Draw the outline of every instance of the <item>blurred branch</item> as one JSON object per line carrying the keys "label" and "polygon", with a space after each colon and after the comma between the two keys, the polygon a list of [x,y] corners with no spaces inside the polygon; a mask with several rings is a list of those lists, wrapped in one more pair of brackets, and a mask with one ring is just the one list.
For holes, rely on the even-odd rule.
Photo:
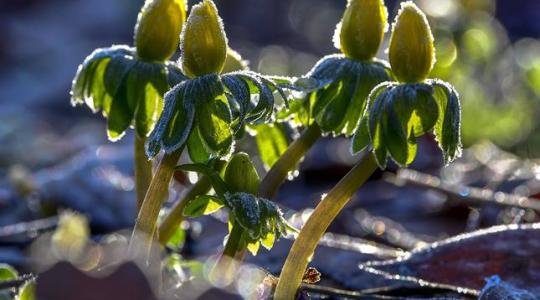
{"label": "blurred branch", "polygon": [[34,275],[30,274],[25,274],[14,280],[4,281],[0,282],[0,290],[10,289],[13,288],[17,288],[21,286],[25,283],[30,280],[34,280],[36,278]]}
{"label": "blurred branch", "polygon": [[471,187],[464,185],[455,185],[446,183],[438,177],[412,170],[400,170],[396,176],[388,174],[386,178],[387,181],[398,186],[402,186],[406,184],[435,190],[455,199],[464,200],[471,204],[479,205],[486,204],[491,204],[508,207],[513,207],[525,209],[531,209],[540,213],[540,201],[535,199],[526,197],[483,188]]}
{"label": "blurred branch", "polygon": [[15,224],[7,225],[0,228],[0,239],[3,238],[13,237],[13,236],[39,232],[53,229],[57,226],[58,222],[58,216],[48,218],[36,220],[28,222],[23,222]]}

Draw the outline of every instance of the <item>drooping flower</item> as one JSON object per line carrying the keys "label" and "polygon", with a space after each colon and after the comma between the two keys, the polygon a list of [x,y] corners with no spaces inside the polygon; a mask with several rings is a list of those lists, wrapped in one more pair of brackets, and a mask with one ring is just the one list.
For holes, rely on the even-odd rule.
{"label": "drooping flower", "polygon": [[322,58],[309,73],[294,82],[292,87],[308,94],[300,104],[290,104],[296,107],[295,114],[300,115],[301,123],[307,125],[314,121],[318,124],[323,132],[338,135],[343,134],[349,137],[353,133],[365,108],[366,100],[372,88],[378,84],[392,78],[390,68],[386,62],[375,58],[387,27],[386,15],[386,8],[381,0],[349,0],[341,22],[337,27],[334,39],[336,46],[341,50],[343,54],[334,54]]}
{"label": "drooping flower", "polygon": [[399,82],[384,82],[373,89],[368,98],[368,103],[352,142],[352,152],[356,153],[367,147],[373,148],[378,165],[382,168],[386,167],[388,155],[400,165],[407,166],[415,159],[417,150],[416,138],[433,131],[443,153],[445,165],[461,155],[461,139],[460,135],[461,113],[459,95],[450,84],[437,79],[426,79],[431,69],[434,59],[432,34],[424,14],[411,2],[404,2],[395,23],[390,43],[390,53],[392,68]]}
{"label": "drooping flower", "polygon": [[278,91],[283,99],[287,98],[274,81],[268,77],[249,71],[237,71],[220,75],[227,53],[226,35],[216,8],[212,0],[204,0],[193,8],[181,36],[182,68],[194,78],[183,81],[170,90],[165,96],[165,107],[159,120],[147,143],[147,156],[154,157],[161,150],[170,153],[186,145],[191,158],[195,162],[205,162],[212,158],[226,155],[232,150],[235,134],[241,130],[246,122],[255,123],[267,121],[272,118],[275,106],[274,92]]}
{"label": "drooping flower", "polygon": [[186,6],[184,0],[148,0],[140,12],[135,31],[135,47],[120,45],[95,50],[79,67],[72,84],[71,101],[72,105],[80,105],[85,104],[94,112],[102,111],[108,122],[107,131],[109,139],[115,141],[123,137],[128,127],[134,126],[137,135],[141,138],[146,138],[154,126],[163,108],[163,96],[168,89],[186,78],[180,69],[173,63],[167,61],[173,54],[178,46],[180,33],[185,19]]}

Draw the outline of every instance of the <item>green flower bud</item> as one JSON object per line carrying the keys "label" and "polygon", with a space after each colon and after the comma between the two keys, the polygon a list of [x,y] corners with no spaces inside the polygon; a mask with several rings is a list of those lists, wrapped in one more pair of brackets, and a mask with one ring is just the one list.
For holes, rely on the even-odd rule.
{"label": "green flower bud", "polygon": [[403,3],[394,24],[390,40],[389,53],[390,64],[397,79],[402,82],[413,83],[421,82],[427,78],[435,62],[435,56],[434,39],[429,24],[425,15],[413,2],[409,1]]}
{"label": "green flower bud", "polygon": [[135,34],[134,39],[138,57],[144,60],[152,62],[157,61],[163,62],[169,59],[175,52],[178,47],[180,39],[180,33],[186,18],[186,4],[185,0],[147,0],[139,15],[135,29]]}
{"label": "green flower bud", "polygon": [[384,37],[384,33],[387,29],[387,10],[382,0],[349,0],[341,22],[337,27],[334,37],[335,46],[340,49],[347,57],[361,61],[371,60],[376,55]]}
{"label": "green flower bud", "polygon": [[260,182],[259,176],[248,154],[244,153],[235,153],[231,159],[226,168],[224,176],[224,180],[231,192],[244,192],[253,194],[257,194]]}
{"label": "green flower bud", "polygon": [[220,73],[223,68],[227,54],[227,40],[221,19],[218,14],[215,4],[210,0],[204,0],[193,7],[189,16],[181,38],[182,62],[184,72],[189,76],[195,77],[213,73]]}

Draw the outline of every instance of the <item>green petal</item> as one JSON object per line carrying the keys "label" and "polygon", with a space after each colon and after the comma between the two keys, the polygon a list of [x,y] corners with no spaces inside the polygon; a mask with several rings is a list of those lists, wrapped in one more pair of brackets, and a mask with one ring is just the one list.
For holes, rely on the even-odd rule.
{"label": "green petal", "polygon": [[369,132],[367,119],[364,118],[360,123],[352,139],[351,150],[352,153],[355,154],[363,150],[371,144],[371,142]]}
{"label": "green petal", "polygon": [[386,69],[379,64],[375,63],[360,63],[354,62],[353,68],[355,73],[358,74],[355,91],[349,104],[342,127],[341,132],[347,136],[351,136],[358,125],[367,105],[367,98],[374,87],[381,83],[391,79],[386,71]]}
{"label": "green petal", "polygon": [[224,206],[223,202],[220,198],[212,196],[206,195],[200,195],[193,200],[188,203],[183,212],[184,216],[193,217],[199,217],[203,215],[208,215],[214,213],[220,209]]}
{"label": "green petal", "polygon": [[112,101],[108,114],[107,131],[108,136],[111,141],[115,141],[121,138],[125,134],[125,130],[129,127],[133,119],[134,111],[130,106],[128,102],[128,83],[126,78],[121,84],[112,98],[111,103]]}
{"label": "green petal", "polygon": [[197,123],[203,143],[209,152],[216,155],[222,155],[228,153],[233,141],[233,133],[230,127],[232,120],[231,112],[225,96],[221,95],[208,103],[200,107],[197,113]]}
{"label": "green petal", "polygon": [[162,146],[167,153],[175,151],[184,144],[187,140],[191,131],[195,114],[195,110],[192,95],[191,93],[194,85],[193,81],[184,81],[175,87],[165,95],[165,106],[158,122],[151,134],[147,143],[147,156],[154,157],[159,151]]}
{"label": "green petal", "polygon": [[274,164],[289,147],[288,131],[285,127],[285,123],[275,123],[273,124],[262,124],[254,126],[253,129],[257,132],[255,136],[258,149],[261,159],[267,169],[271,168]]}
{"label": "green petal", "polygon": [[439,110],[439,117],[435,126],[435,134],[440,147],[443,151],[445,165],[451,162],[457,157],[461,156],[461,149],[462,149],[460,128],[461,124],[461,111],[459,95],[451,85],[445,82],[438,80],[433,80],[432,84],[435,90],[434,96],[437,102]]}
{"label": "green petal", "polygon": [[137,90],[138,94],[137,108],[135,118],[135,127],[137,134],[141,137],[146,137],[154,127],[157,120],[163,108],[163,96],[168,88],[167,79],[167,73],[165,68],[161,65],[148,65],[144,70],[138,70],[141,75],[138,85],[134,90]]}
{"label": "green petal", "polygon": [[191,159],[194,163],[206,163],[210,159],[211,155],[206,149],[203,143],[198,127],[195,127],[192,132],[187,142],[187,146],[189,155]]}
{"label": "green petal", "polygon": [[394,109],[393,105],[396,99],[394,98],[387,102],[385,109],[382,116],[381,125],[382,134],[384,139],[384,142],[391,156],[399,165],[404,166],[407,164],[408,158],[408,144],[405,129],[399,119]]}

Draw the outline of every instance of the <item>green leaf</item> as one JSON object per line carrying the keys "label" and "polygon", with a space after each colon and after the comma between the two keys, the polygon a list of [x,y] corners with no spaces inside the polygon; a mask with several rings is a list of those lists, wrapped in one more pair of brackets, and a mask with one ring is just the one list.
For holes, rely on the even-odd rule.
{"label": "green leaf", "polygon": [[27,281],[19,290],[19,292],[15,299],[18,300],[34,300],[36,299],[35,292],[35,282],[31,281]]}
{"label": "green leaf", "polygon": [[203,144],[210,153],[217,155],[223,155],[227,153],[232,145],[233,141],[233,133],[230,127],[232,120],[231,112],[228,104],[224,96],[222,95],[205,105],[201,105],[197,113],[197,123]]}
{"label": "green leaf", "polygon": [[241,79],[240,77],[232,75],[222,75],[222,81],[228,91],[232,96],[234,100],[239,106],[239,114],[240,124],[245,119],[249,111],[253,106],[251,102],[251,96],[248,83]]}
{"label": "green leaf", "polygon": [[[127,57],[121,56],[115,56],[108,64],[106,68],[105,72],[103,76],[103,82],[105,89],[106,94],[102,101],[102,105],[105,116],[109,116],[112,105],[117,94],[121,92],[122,87],[126,88],[125,87],[125,80],[131,69],[134,66],[135,62],[134,60]],[[99,81],[97,81],[98,85],[96,89],[100,90]],[[125,94],[122,96],[125,98]],[[94,86],[92,89],[94,90]]]}
{"label": "green leaf", "polygon": [[108,113],[107,132],[108,136],[111,141],[116,141],[123,137],[125,130],[129,127],[132,122],[134,113],[134,109],[131,108],[128,101],[128,84],[126,79],[121,84],[117,90],[115,95],[111,98],[112,103],[110,109]]}
{"label": "green leaf", "polygon": [[371,144],[367,120],[365,118],[361,120],[361,121],[352,139],[351,147],[351,151],[354,155],[355,154],[363,150]]}
{"label": "green leaf", "polygon": [[174,232],[167,242],[167,246],[171,249],[179,251],[181,249],[185,242],[186,236],[186,231],[181,227],[183,226],[177,226]]}
{"label": "green leaf", "polygon": [[166,152],[171,153],[183,145],[188,139],[194,121],[195,111],[191,92],[193,88],[193,81],[184,81],[175,87],[165,95],[165,106],[158,122],[150,136],[147,143],[147,155],[153,158],[158,152],[162,146]]}
{"label": "green leaf", "polygon": [[294,85],[298,90],[306,92],[312,92],[320,89],[326,86],[342,76],[342,74],[344,63],[347,60],[344,55],[338,54],[332,54],[324,57],[318,61],[310,72],[305,76],[297,80]]}
{"label": "green leaf", "polygon": [[18,275],[18,273],[14,268],[9,265],[1,263],[0,264],[0,282],[5,281],[9,281],[17,279]]}
{"label": "green leaf", "polygon": [[288,148],[289,144],[289,140],[287,137],[287,131],[284,124],[276,123],[272,124],[262,124],[253,126],[253,129],[257,132],[255,137],[261,159],[267,169],[270,169],[274,164]]}
{"label": "green leaf", "polygon": [[256,256],[260,248],[260,242],[258,241],[254,242],[252,242],[248,243],[246,247],[247,247],[248,251],[254,256]]}
{"label": "green leaf", "polygon": [[199,217],[199,216],[211,214],[217,211],[223,207],[223,201],[217,197],[206,195],[202,195],[197,197],[188,203],[184,210],[184,216],[195,217]]}
{"label": "green leaf", "polygon": [[91,108],[94,113],[101,109],[102,98],[105,94],[104,87],[104,74],[108,64],[113,58],[118,57],[129,56],[133,57],[134,51],[133,49],[122,45],[119,45],[108,48],[103,48],[97,49],[89,55],[79,67],[72,83],[71,96],[71,103],[74,105],[85,103]]}
{"label": "green leaf", "polygon": [[262,246],[268,250],[271,250],[275,242],[275,235],[273,232],[269,232],[264,238],[262,238],[260,242],[261,242]]}
{"label": "green leaf", "polygon": [[146,137],[154,127],[163,109],[163,96],[169,87],[167,83],[167,72],[164,65],[154,64],[150,65],[145,63],[146,66],[137,70],[139,74],[138,86],[132,89],[137,92],[136,99],[135,125],[136,133],[141,137]]}
{"label": "green leaf", "polygon": [[211,156],[204,146],[202,140],[198,127],[195,127],[192,132],[187,142],[187,147],[189,155],[191,159],[194,163],[207,163]]}
{"label": "green leaf", "polygon": [[438,118],[438,108],[436,103],[432,96],[433,91],[432,87],[426,84],[402,84],[394,90],[392,97],[397,99],[393,105],[401,121],[410,133],[417,137],[421,136],[432,130]]}
{"label": "green leaf", "polygon": [[85,87],[85,101],[88,107],[90,107],[93,112],[96,112],[103,109],[103,103],[105,103],[105,99],[111,97],[106,92],[104,79],[105,77],[105,73],[110,62],[112,58],[107,58],[97,62],[96,62],[92,69],[89,69],[89,77]]}
{"label": "green leaf", "polygon": [[366,63],[352,62],[352,66],[353,72],[357,74],[357,80],[354,94],[349,104],[342,127],[341,132],[346,136],[351,136],[358,125],[367,105],[369,95],[373,88],[382,82],[388,81],[391,79],[386,70],[380,63]]}
{"label": "green leaf", "polygon": [[438,80],[433,80],[432,84],[435,90],[434,96],[437,102],[439,109],[439,117],[435,126],[435,134],[440,147],[443,152],[445,165],[451,162],[456,158],[460,156],[462,147],[461,140],[461,111],[459,95],[451,85],[445,82]]}
{"label": "green leaf", "polygon": [[313,94],[313,99],[312,112],[320,124],[319,117],[324,114],[326,109],[329,104],[337,97],[342,86],[342,81],[336,81],[323,88]]}
{"label": "green leaf", "polygon": [[405,130],[398,116],[395,112],[393,105],[396,99],[394,98],[387,102],[385,110],[382,115],[382,119],[380,124],[385,145],[393,158],[400,166],[406,166],[408,159],[408,143]]}
{"label": "green leaf", "polygon": [[270,87],[262,81],[260,76],[255,73],[251,72],[240,72],[235,74],[244,80],[248,85],[250,89],[251,94],[258,92],[258,101],[256,105],[250,110],[247,118],[246,119],[250,122],[264,121],[269,119],[273,113],[275,100],[272,91]]}

